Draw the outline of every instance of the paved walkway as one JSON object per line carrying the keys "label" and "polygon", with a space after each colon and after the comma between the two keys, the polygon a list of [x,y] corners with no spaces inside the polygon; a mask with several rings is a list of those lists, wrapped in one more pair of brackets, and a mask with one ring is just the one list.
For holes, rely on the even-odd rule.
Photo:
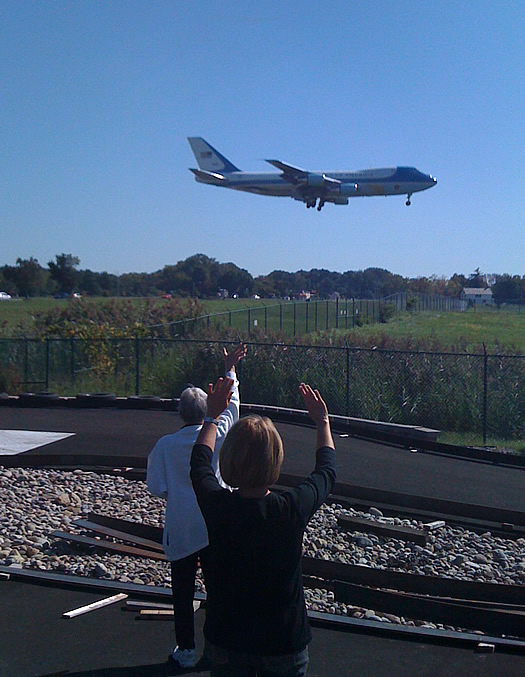
{"label": "paved walkway", "polygon": [[[513,469],[480,462],[426,453],[412,453],[408,450],[384,444],[335,435],[339,482],[404,493],[517,510],[524,510],[525,469]],[[176,431],[182,424],[176,413],[150,410],[46,408],[36,409],[0,407],[0,429],[72,433],[76,434],[38,448],[37,453],[51,453],[147,456],[160,436]],[[305,476],[314,467],[315,430],[296,425],[277,423],[285,445],[285,459],[282,472]]]}

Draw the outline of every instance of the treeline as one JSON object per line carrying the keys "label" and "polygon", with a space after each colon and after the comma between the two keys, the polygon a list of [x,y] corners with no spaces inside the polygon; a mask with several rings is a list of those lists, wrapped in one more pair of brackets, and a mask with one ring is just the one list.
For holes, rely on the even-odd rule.
{"label": "treeline", "polygon": [[491,288],[496,301],[525,299],[525,276],[502,274],[483,274],[479,268],[469,275],[455,273],[449,278],[435,276],[408,278],[381,268],[373,267],[357,271],[336,272],[323,269],[301,270],[294,272],[276,270],[267,275],[254,277],[247,271],[232,263],[222,263],[203,254],[197,254],[153,273],[128,273],[120,275],[79,269],[80,260],[77,256],[61,253],[44,268],[35,258],[17,259],[16,265],[0,267],[0,289],[22,297],[32,297],[78,293],[89,296],[121,297],[143,297],[169,294],[179,297],[206,298],[216,297],[223,289],[231,296],[248,297],[256,294],[263,298],[295,298],[304,291],[313,293],[318,298],[328,298],[336,293],[345,298],[382,298],[399,292],[431,294],[458,297],[464,287]]}

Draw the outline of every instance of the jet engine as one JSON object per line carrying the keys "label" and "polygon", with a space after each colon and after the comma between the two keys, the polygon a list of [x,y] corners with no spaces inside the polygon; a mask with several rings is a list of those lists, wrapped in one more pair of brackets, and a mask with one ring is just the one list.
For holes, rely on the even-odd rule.
{"label": "jet engine", "polygon": [[352,183],[343,183],[334,191],[343,196],[351,196],[357,193],[359,190],[358,184]]}
{"label": "jet engine", "polygon": [[324,175],[318,174],[314,174],[310,173],[305,177],[306,179],[305,184],[310,187],[322,187],[326,184],[326,179]]}

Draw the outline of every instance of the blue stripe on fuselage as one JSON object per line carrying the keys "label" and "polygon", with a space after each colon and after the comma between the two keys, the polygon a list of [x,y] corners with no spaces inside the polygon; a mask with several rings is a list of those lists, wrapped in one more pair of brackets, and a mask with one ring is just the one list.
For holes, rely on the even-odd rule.
{"label": "blue stripe on fuselage", "polygon": [[[432,177],[421,172],[413,167],[394,167],[388,168],[355,171],[351,172],[323,172],[327,177],[336,179],[342,183],[356,183],[359,189],[354,196],[365,195],[390,194],[417,192],[430,187],[434,181]],[[232,189],[266,195],[283,195],[293,196],[308,192],[322,194],[321,189],[291,182],[282,175],[274,173],[255,173],[236,171],[238,172],[223,172],[224,180],[219,181],[215,184]],[[315,175],[322,172],[311,172]],[[206,183],[216,183],[212,180]]]}

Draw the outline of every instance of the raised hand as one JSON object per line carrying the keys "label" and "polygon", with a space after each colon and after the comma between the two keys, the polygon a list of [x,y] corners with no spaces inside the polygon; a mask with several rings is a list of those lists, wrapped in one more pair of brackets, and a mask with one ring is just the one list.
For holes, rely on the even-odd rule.
{"label": "raised hand", "polygon": [[214,386],[211,382],[208,386],[207,409],[207,415],[217,419],[223,411],[227,408],[232,394],[231,389],[234,382],[231,378],[219,378]]}
{"label": "raised hand", "polygon": [[300,391],[303,397],[309,415],[315,422],[317,430],[317,449],[324,447],[328,447],[335,448],[331,432],[329,417],[327,407],[318,390],[313,390],[308,384],[300,383]]}
{"label": "raised hand", "polygon": [[247,351],[247,347],[241,342],[229,353],[226,348],[222,348],[226,372],[231,371],[245,356]]}
{"label": "raised hand", "polygon": [[313,390],[308,384],[300,383],[300,391],[303,397],[304,402],[310,416],[316,424],[329,421],[327,407],[318,390]]}

